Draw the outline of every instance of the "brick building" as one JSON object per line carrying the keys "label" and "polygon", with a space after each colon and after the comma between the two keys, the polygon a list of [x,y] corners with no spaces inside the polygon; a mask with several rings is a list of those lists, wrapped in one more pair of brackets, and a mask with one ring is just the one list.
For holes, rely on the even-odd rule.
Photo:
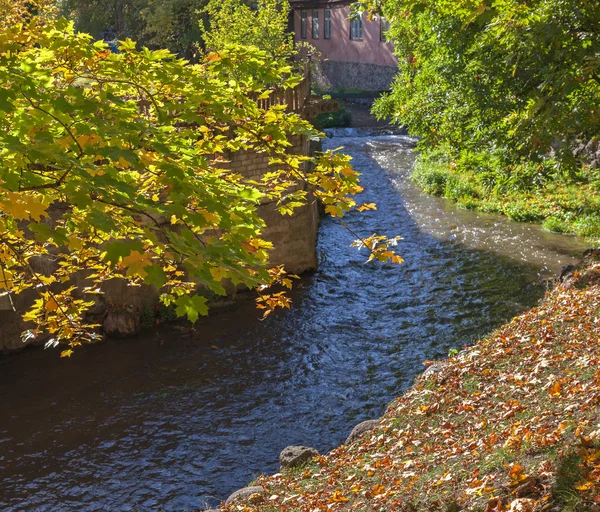
{"label": "brick building", "polygon": [[393,53],[393,44],[386,40],[387,22],[384,18],[378,17],[368,20],[364,14],[351,19],[350,0],[291,0],[292,13],[290,23],[296,41],[300,42],[305,41],[314,46],[321,54],[314,79],[322,89],[358,89],[374,91],[387,90],[397,69],[397,60]]}

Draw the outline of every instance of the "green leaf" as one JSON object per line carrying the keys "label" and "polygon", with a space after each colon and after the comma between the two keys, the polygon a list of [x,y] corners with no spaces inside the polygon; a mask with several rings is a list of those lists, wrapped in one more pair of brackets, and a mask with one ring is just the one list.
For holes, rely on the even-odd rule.
{"label": "green leaf", "polygon": [[142,251],[142,243],[135,241],[115,241],[107,243],[104,247],[103,260],[114,265],[122,258],[129,256],[132,251]]}
{"label": "green leaf", "polygon": [[155,288],[159,289],[167,282],[168,278],[161,266],[157,265],[153,265],[143,268],[147,273],[146,277],[144,278],[144,282],[149,285],[153,285]]}
{"label": "green leaf", "polygon": [[176,307],[176,312],[178,316],[187,316],[190,322],[195,323],[200,315],[205,316],[208,314],[208,308],[206,304],[208,298],[198,295],[191,296],[185,295],[180,297],[175,301]]}

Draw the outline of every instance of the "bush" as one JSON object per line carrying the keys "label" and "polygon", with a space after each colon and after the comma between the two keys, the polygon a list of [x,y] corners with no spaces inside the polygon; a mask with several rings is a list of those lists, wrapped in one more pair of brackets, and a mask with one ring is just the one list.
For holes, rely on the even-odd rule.
{"label": "bush", "polygon": [[543,229],[551,232],[560,233],[565,233],[569,232],[569,227],[567,223],[563,220],[557,217],[547,217],[542,224]]}
{"label": "bush", "polygon": [[520,222],[541,222],[544,218],[544,214],[526,201],[522,200],[517,200],[506,205],[503,212],[512,220]]}
{"label": "bush", "polygon": [[334,128],[341,128],[350,126],[352,119],[351,113],[344,105],[340,105],[339,111],[335,112],[328,112],[319,114],[312,123],[317,129]]}
{"label": "bush", "polygon": [[416,164],[412,174],[412,180],[423,189],[426,193],[438,196],[444,195],[447,182],[451,175],[446,165],[440,163],[430,162],[420,158]]}
{"label": "bush", "polygon": [[581,217],[573,223],[573,227],[576,234],[580,236],[587,237],[600,237],[600,215],[596,214],[592,214]]}
{"label": "bush", "polygon": [[449,174],[446,184],[444,195],[445,197],[454,201],[458,201],[462,199],[468,199],[479,198],[479,194],[473,184],[468,181],[468,178],[454,174]]}

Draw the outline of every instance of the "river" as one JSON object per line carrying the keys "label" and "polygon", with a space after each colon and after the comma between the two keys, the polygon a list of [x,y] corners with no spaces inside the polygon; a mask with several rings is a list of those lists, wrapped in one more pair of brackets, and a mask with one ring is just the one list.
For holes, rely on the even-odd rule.
{"label": "river", "polygon": [[293,293],[294,306],[261,322],[250,300],[234,310],[201,321],[192,336],[167,328],[128,340],[114,340],[77,350],[71,359],[59,360],[57,351],[29,350],[0,359],[0,511],[191,511],[223,499],[261,473],[277,472],[279,451],[291,443],[312,446],[324,453],[342,443],[356,422],[381,416],[387,403],[409,387],[427,359],[444,358],[450,349],[470,344],[516,314],[536,304],[545,292],[542,280],[559,272],[562,265],[573,263],[586,247],[580,240],[543,232],[536,226],[511,222],[504,218],[460,210],[445,200],[424,195],[407,179],[413,158],[411,138],[391,136],[337,137],[326,141],[329,147],[346,146],[366,188],[360,200],[378,203],[378,211],[348,215],[347,222],[354,231],[369,235],[374,232],[405,237],[397,249],[406,261],[402,266],[364,264],[368,254],[349,247],[351,236],[331,219],[323,219],[319,234],[320,271],[299,281]]}

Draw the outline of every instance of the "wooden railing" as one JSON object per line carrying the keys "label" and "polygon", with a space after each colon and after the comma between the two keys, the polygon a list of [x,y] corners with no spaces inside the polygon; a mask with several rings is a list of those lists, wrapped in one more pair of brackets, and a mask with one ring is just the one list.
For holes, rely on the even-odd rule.
{"label": "wooden railing", "polygon": [[275,105],[286,105],[286,111],[291,112],[302,113],[303,110],[310,96],[311,92],[310,61],[305,61],[304,66],[303,79],[296,87],[285,89],[275,89],[267,98],[261,99],[257,99],[258,106],[262,109],[267,109]]}
{"label": "wooden railing", "polygon": [[303,79],[296,87],[286,89],[280,88],[272,90],[267,98],[260,99],[258,94],[254,95],[259,108],[266,110],[275,105],[286,105],[286,112],[294,112],[309,120],[316,118],[319,114],[327,112],[337,112],[341,106],[337,100],[331,99],[326,100],[319,96],[311,96],[310,60],[304,61],[304,68]]}

